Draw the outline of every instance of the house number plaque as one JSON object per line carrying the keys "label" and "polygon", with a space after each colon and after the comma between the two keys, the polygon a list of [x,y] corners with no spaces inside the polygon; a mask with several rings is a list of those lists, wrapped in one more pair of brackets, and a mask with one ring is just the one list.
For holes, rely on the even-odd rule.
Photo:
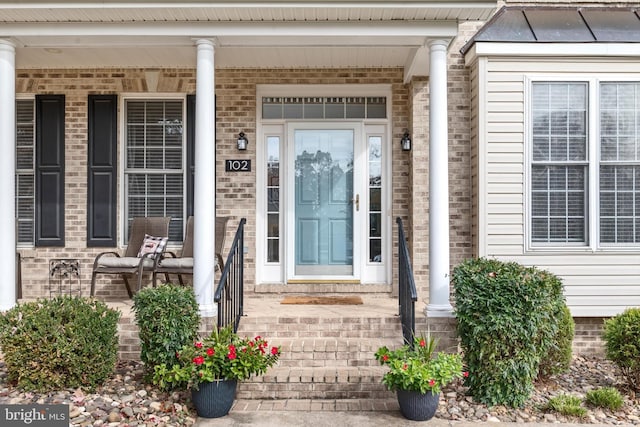
{"label": "house number plaque", "polygon": [[226,160],[225,165],[225,172],[251,172],[251,160],[243,159],[238,160],[234,160],[230,159],[231,160]]}

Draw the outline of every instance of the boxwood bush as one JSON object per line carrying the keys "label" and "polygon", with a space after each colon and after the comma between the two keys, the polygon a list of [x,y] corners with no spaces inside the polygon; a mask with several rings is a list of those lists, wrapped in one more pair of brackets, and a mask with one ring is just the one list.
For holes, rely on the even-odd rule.
{"label": "boxwood bush", "polygon": [[622,313],[612,318],[605,321],[604,336],[606,357],[615,363],[620,369],[630,387],[640,392],[640,308],[629,308]]}
{"label": "boxwood bush", "polygon": [[554,317],[558,322],[558,328],[554,338],[552,340],[552,344],[546,355],[542,357],[539,368],[539,378],[545,378],[565,372],[569,369],[572,357],[572,346],[575,330],[575,323],[569,309],[566,304],[562,304],[559,312]]}
{"label": "boxwood bush", "polygon": [[458,324],[457,329],[469,375],[464,381],[475,400],[491,406],[500,404],[515,407],[521,407],[533,392],[533,381],[537,378],[541,358],[547,355],[558,330],[558,317],[564,303],[561,281],[551,273],[532,267],[526,267],[513,262],[505,262],[493,259],[480,258],[466,261],[455,267],[452,277],[453,281]]}
{"label": "boxwood bush", "polygon": [[144,288],[134,295],[134,303],[133,308],[141,342],[141,361],[145,364],[146,380],[150,382],[155,365],[165,364],[170,365],[175,362],[176,352],[182,348],[184,344],[191,342],[196,339],[200,322],[198,307],[193,289],[189,287],[184,287],[171,284],[164,284],[157,287]]}
{"label": "boxwood bush", "polygon": [[0,346],[3,353],[10,381],[22,389],[32,391],[48,391],[81,387],[92,389],[101,384],[114,372],[118,348],[117,323],[120,316],[118,311],[108,308],[103,302],[75,297],[62,296],[52,299],[42,299],[32,302],[20,303],[0,316]]}

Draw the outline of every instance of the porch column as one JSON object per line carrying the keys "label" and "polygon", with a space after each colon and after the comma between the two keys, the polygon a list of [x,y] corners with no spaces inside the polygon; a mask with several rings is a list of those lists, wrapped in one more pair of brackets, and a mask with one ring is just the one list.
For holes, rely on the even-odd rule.
{"label": "porch column", "polygon": [[214,92],[215,88],[214,49],[214,41],[201,39],[196,41],[197,50],[196,91],[195,165],[194,180],[194,257],[193,280],[196,297],[202,317],[212,317],[218,314],[214,302],[215,272],[215,191],[215,109]]}
{"label": "porch column", "polygon": [[447,317],[452,315],[452,307],[449,300],[449,271],[450,267],[449,226],[448,139],[447,69],[447,51],[448,41],[442,40],[435,40],[428,43],[430,52],[429,89],[429,303],[426,308],[426,316],[431,317]]}
{"label": "porch column", "polygon": [[16,101],[15,92],[15,45],[6,40],[0,40],[0,177],[3,189],[0,193],[0,203],[3,207],[0,212],[0,257],[3,261],[3,279],[0,283],[0,311],[5,311],[15,306],[16,302],[16,289],[15,285],[16,279],[16,227],[15,204],[15,164],[16,142],[15,105]]}

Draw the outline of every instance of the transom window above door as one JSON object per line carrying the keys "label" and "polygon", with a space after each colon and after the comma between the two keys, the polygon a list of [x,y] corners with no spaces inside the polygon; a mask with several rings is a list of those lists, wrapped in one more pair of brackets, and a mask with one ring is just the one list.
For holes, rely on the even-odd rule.
{"label": "transom window above door", "polygon": [[386,97],[337,97],[262,97],[262,119],[268,119],[382,119],[386,118]]}

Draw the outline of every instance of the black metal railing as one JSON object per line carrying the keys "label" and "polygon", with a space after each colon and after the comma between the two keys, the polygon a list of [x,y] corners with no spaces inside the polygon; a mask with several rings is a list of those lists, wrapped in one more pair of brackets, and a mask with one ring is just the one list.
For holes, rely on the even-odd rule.
{"label": "black metal railing", "polygon": [[412,346],[415,333],[415,303],[417,300],[417,294],[409,252],[401,218],[399,217],[395,220],[398,225],[398,243],[399,305],[399,316],[400,314],[404,342]]}
{"label": "black metal railing", "polygon": [[218,305],[218,327],[225,327],[233,323],[233,332],[237,332],[240,319],[243,314],[243,297],[244,249],[244,226],[246,222],[246,218],[242,218],[238,227],[220,279],[214,295],[214,300]]}

